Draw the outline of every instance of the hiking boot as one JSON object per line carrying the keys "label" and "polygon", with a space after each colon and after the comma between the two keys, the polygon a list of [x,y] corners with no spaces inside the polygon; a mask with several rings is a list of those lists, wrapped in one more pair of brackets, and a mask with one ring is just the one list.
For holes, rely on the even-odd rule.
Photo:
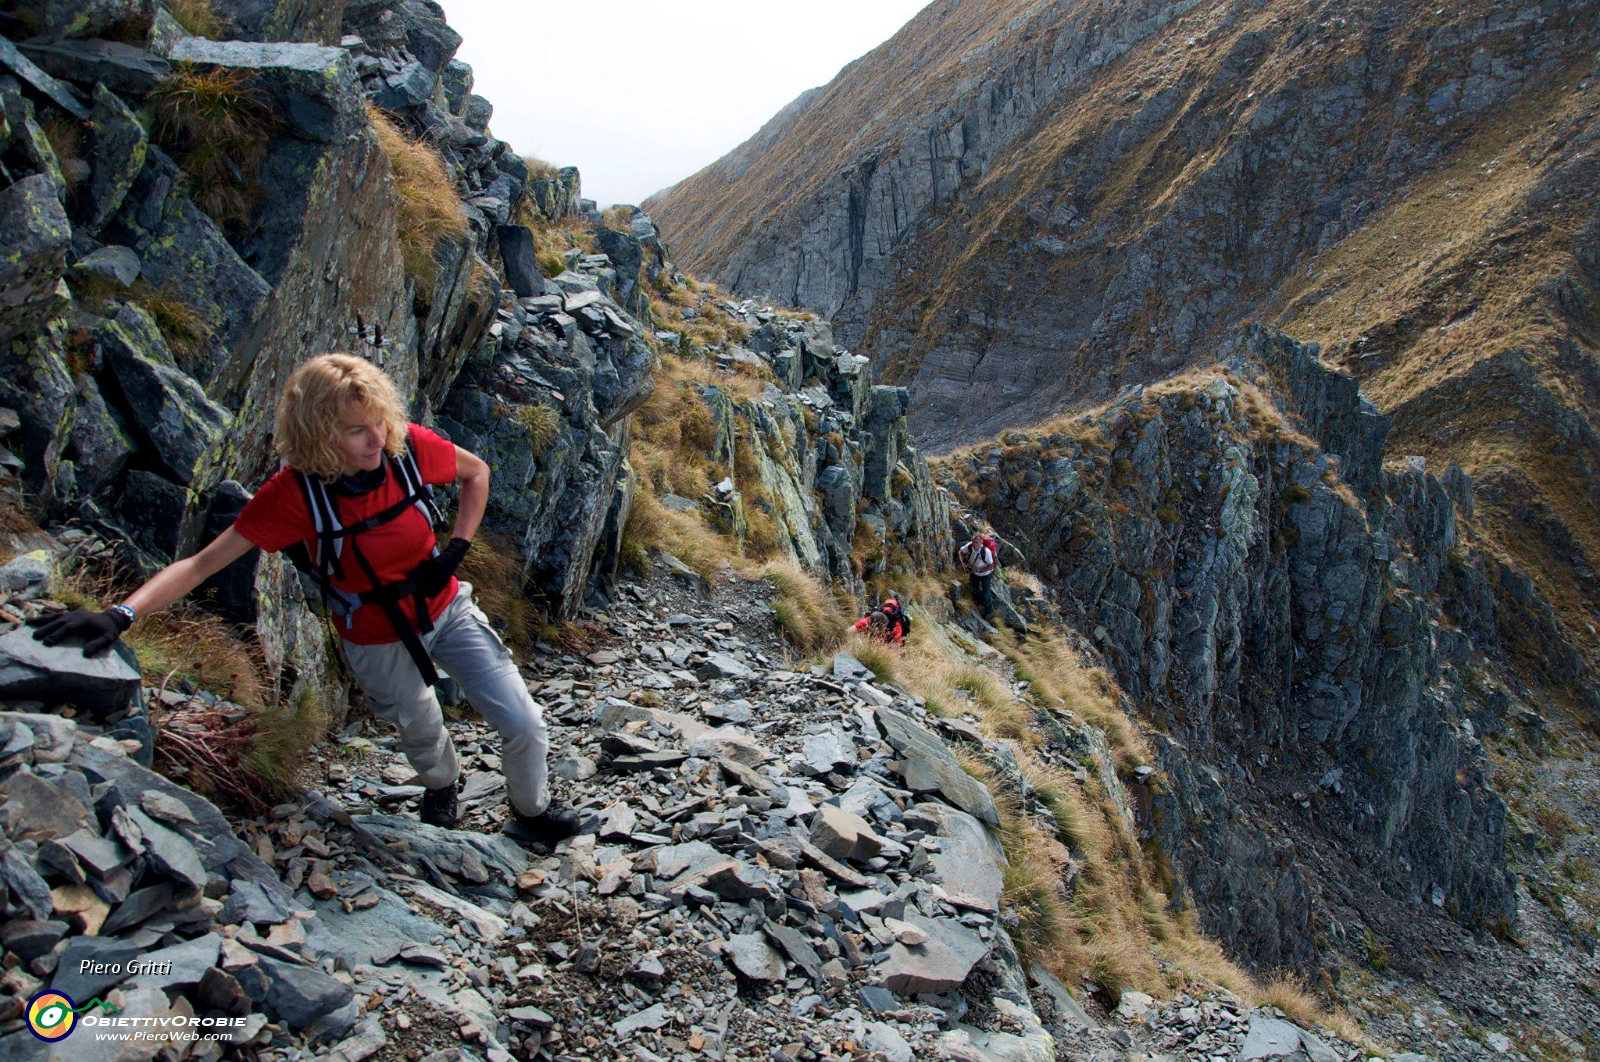
{"label": "hiking boot", "polygon": [[457,801],[459,781],[454,781],[448,785],[435,789],[426,790],[421,801],[420,818],[423,823],[443,828],[453,828],[457,821]]}
{"label": "hiking boot", "polygon": [[577,812],[559,800],[552,799],[544,812],[536,816],[524,815],[512,808],[502,832],[519,843],[552,848],[561,841],[579,833],[579,817]]}

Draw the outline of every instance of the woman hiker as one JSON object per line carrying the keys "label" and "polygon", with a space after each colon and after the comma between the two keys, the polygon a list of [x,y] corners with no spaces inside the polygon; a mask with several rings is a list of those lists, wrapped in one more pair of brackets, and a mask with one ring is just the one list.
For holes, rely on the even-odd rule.
{"label": "woman hiker", "polygon": [[[490,473],[485,461],[406,419],[391,380],[372,364],[348,354],[327,354],[308,361],[292,374],[277,405],[275,445],[284,462],[229,527],[199,553],[165,567],[122,602],[99,613],[81,610],[30,620],[46,645],[84,636],[86,656],[104,651],[139,618],[179,599],[252,548],[284,552],[319,584],[335,616],[345,661],[375,713],[398,728],[404,753],[426,789],[421,802],[421,821],[446,828],[455,825],[460,768],[432,686],[435,660],[461,687],[469,701],[500,732],[510,811],[504,832],[523,843],[551,845],[577,832],[577,813],[548,795],[546,725],[508,651],[471,598],[471,588],[454,575],[484,514]],[[456,523],[448,547],[437,550],[427,485],[461,483]]]}

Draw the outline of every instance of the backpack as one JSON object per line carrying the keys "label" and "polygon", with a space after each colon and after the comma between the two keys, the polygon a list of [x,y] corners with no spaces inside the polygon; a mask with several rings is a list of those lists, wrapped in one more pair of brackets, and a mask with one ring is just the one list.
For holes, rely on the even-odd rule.
{"label": "backpack", "polygon": [[[313,521],[315,552],[301,541],[282,551],[300,573],[319,592],[328,613],[344,618],[346,629],[352,627],[355,611],[365,604],[377,604],[390,621],[429,687],[437,683],[439,677],[418,635],[434,630],[424,594],[408,579],[383,584],[358,545],[357,536],[393,520],[415,507],[423,514],[431,529],[438,530],[444,522],[434,503],[430,486],[424,483],[409,443],[400,457],[383,456],[388,471],[405,490],[404,498],[388,508],[348,527],[340,522],[336,501],[322,480],[291,468]],[[331,580],[344,577],[344,547],[347,540],[352,554],[373,587],[358,594],[337,588]],[[409,622],[398,603],[408,597],[414,598],[417,623]]]}
{"label": "backpack", "polygon": [[909,638],[911,630],[911,619],[904,605],[897,599],[891,598],[881,604],[879,608],[893,607],[893,617],[897,618],[901,629],[902,638]]}

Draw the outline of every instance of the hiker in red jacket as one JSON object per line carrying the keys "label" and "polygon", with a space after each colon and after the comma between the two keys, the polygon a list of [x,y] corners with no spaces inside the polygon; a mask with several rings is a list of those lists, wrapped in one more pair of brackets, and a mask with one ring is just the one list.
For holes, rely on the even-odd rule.
{"label": "hiker in red jacket", "polygon": [[902,645],[905,637],[909,632],[909,619],[896,598],[890,597],[855,623],[852,630],[864,633],[869,637],[895,645]]}
{"label": "hiker in red jacket", "polygon": [[[452,827],[456,820],[460,767],[434,691],[436,660],[461,687],[468,700],[498,730],[511,810],[505,832],[523,842],[549,845],[577,832],[577,813],[549,796],[546,763],[548,741],[545,722],[507,649],[455,574],[481,521],[488,498],[489,468],[480,458],[406,419],[391,380],[375,366],[349,354],[328,354],[309,360],[288,379],[278,406],[274,442],[285,464],[261,488],[230,527],[198,553],[165,567],[126,599],[100,613],[81,610],[35,619],[36,636],[51,646],[69,637],[84,637],[86,656],[105,651],[139,618],[171,604],[253,548],[284,553],[313,580],[334,615],[344,659],[377,715],[399,728],[402,749],[424,788],[420,818],[433,826]],[[430,485],[461,483],[457,519],[448,546],[437,549]]]}
{"label": "hiker in red jacket", "polygon": [[975,602],[986,617],[993,612],[992,580],[997,564],[998,541],[993,537],[979,530],[974,530],[970,540],[957,550],[956,563],[969,573],[969,586]]}

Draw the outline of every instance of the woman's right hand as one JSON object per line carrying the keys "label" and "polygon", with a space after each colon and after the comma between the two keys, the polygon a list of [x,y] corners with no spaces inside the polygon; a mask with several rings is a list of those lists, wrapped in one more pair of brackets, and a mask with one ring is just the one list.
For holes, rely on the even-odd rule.
{"label": "woman's right hand", "polygon": [[94,612],[81,609],[34,617],[26,622],[35,629],[34,638],[49,646],[54,646],[70,638],[84,637],[83,652],[84,656],[96,656],[110,648],[127,628],[126,617],[114,611]]}

